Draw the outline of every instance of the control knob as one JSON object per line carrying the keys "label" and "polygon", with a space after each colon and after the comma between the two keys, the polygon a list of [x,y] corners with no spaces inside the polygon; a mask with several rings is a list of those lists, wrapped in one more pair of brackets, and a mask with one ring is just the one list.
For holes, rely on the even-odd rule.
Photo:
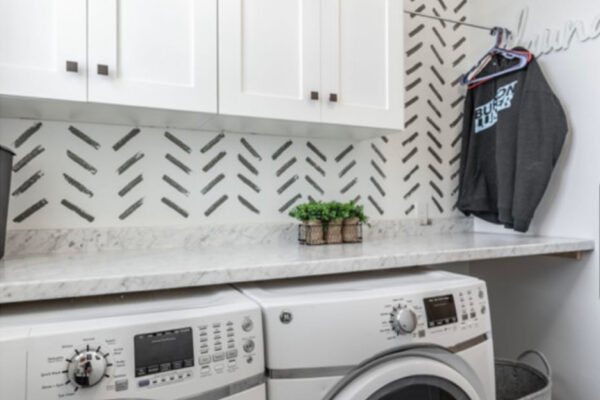
{"label": "control knob", "polygon": [[414,311],[408,308],[398,308],[392,312],[391,317],[391,322],[393,330],[399,335],[402,334],[410,334],[416,330],[417,324],[417,316]]}
{"label": "control knob", "polygon": [[69,363],[66,371],[69,380],[66,382],[74,384],[76,388],[84,388],[91,387],[99,383],[103,378],[109,376],[106,374],[107,368],[112,364],[109,364],[105,356],[97,350],[91,350],[87,349],[80,352],[76,350],[76,353],[72,358],[67,360]]}

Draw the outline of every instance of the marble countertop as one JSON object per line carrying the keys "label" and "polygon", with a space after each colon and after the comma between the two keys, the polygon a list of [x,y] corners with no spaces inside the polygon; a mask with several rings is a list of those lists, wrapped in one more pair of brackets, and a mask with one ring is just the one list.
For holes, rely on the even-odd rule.
{"label": "marble countertop", "polygon": [[218,246],[200,249],[131,250],[40,256],[28,256],[0,261],[0,303],[8,303],[94,295],[202,286],[218,284],[343,273],[448,263],[466,261],[587,251],[593,250],[594,242],[589,240],[478,233],[454,233],[375,240],[359,244],[320,246],[301,246],[295,243],[245,246]]}

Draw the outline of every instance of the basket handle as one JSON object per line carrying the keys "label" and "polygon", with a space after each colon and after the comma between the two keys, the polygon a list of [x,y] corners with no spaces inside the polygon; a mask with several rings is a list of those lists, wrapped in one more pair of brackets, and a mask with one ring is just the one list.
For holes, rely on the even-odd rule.
{"label": "basket handle", "polygon": [[550,364],[546,356],[541,352],[537,350],[529,350],[525,351],[517,357],[517,361],[521,362],[523,358],[524,358],[529,355],[536,355],[541,361],[544,366],[546,370],[547,376],[550,377],[552,376],[552,372]]}

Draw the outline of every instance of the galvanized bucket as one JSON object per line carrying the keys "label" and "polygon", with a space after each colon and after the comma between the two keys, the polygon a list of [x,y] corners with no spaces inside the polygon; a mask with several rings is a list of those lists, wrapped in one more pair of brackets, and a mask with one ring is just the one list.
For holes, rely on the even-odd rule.
{"label": "galvanized bucket", "polygon": [[[496,390],[497,396],[496,400],[551,400],[552,383],[551,379],[552,373],[550,365],[547,359],[541,352],[534,350],[528,350],[521,354],[516,361],[504,360],[496,360],[495,364],[496,370]],[[521,361],[528,355],[534,355],[539,358],[545,369],[545,373]]]}

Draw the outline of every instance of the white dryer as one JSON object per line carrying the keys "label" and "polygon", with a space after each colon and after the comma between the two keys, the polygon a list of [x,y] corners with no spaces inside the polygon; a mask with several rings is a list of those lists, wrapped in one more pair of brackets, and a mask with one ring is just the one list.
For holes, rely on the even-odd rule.
{"label": "white dryer", "polygon": [[210,288],[151,294],[140,294],[3,306],[0,310],[0,399],[27,400],[79,399],[84,400],[219,400],[265,400],[263,336],[260,307],[231,288]]}
{"label": "white dryer", "polygon": [[495,400],[494,357],[486,286],[483,281],[471,277],[419,268],[405,271],[259,283],[238,286],[243,292],[262,306],[266,342],[267,388],[268,400]]}

